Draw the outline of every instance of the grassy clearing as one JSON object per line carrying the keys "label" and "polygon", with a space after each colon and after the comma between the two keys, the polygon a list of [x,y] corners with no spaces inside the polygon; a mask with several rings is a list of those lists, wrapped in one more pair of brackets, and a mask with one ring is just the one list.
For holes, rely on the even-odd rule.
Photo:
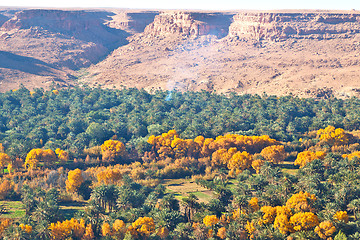
{"label": "grassy clearing", "polygon": [[69,219],[73,218],[75,214],[79,211],[84,211],[84,209],[87,203],[85,202],[72,202],[70,203],[60,203],[60,211],[63,216],[67,219]]}
{"label": "grassy clearing", "polygon": [[21,201],[0,201],[0,205],[2,205],[5,207],[5,211],[0,217],[3,218],[13,218],[11,219],[20,218],[24,216],[25,216],[25,210]]}
{"label": "grassy clearing", "polygon": [[170,180],[165,180],[163,185],[167,188],[168,192],[170,192],[174,193],[176,198],[180,200],[184,197],[188,196],[189,192],[194,194],[198,197],[200,202],[208,202],[213,198],[214,198],[212,191],[209,191],[209,190],[198,185],[194,182],[189,179],[168,179]]}
{"label": "grassy clearing", "polygon": [[[1,218],[8,218],[15,219],[20,218],[25,216],[25,210],[21,201],[0,201],[0,205],[2,205],[5,207],[5,211],[0,217]],[[84,211],[84,208],[86,204],[86,202],[73,202],[69,203],[60,203],[60,212],[66,219],[70,219],[74,216],[76,212],[80,211]]]}
{"label": "grassy clearing", "polygon": [[294,163],[295,162],[285,161],[280,164],[279,165],[279,166],[282,170],[283,172],[291,175],[295,175],[296,174],[298,170],[298,166],[295,166]]}

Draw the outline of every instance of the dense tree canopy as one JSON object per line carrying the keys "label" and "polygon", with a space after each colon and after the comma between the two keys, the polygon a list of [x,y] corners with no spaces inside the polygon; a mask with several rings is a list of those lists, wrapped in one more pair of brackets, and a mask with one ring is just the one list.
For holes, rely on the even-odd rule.
{"label": "dense tree canopy", "polygon": [[[59,148],[75,155],[81,155],[83,149],[103,144],[107,140],[115,136],[119,140],[125,143],[129,142],[140,149],[144,147],[141,138],[153,135],[158,135],[174,128],[182,139],[199,137],[212,138],[230,132],[237,133],[241,135],[267,135],[277,140],[291,140],[310,130],[324,129],[329,125],[348,130],[358,129],[360,125],[360,118],[357,113],[360,105],[360,100],[356,98],[345,100],[333,99],[323,100],[305,99],[289,96],[284,97],[230,94],[229,96],[213,94],[206,92],[173,92],[171,100],[166,101],[167,92],[158,91],[152,94],[139,89],[110,90],[83,88],[64,89],[56,92],[37,89],[32,92],[24,88],[0,94],[0,141],[5,148],[6,153],[12,156],[25,158],[26,154],[33,148],[49,148],[54,151]],[[347,141],[341,138],[341,131],[337,130],[337,141]],[[323,133],[322,138],[327,138]]]}

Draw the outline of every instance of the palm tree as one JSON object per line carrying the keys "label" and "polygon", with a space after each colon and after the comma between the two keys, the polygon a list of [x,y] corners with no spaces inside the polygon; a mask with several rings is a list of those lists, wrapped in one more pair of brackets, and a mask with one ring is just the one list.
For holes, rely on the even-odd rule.
{"label": "palm tree", "polygon": [[354,213],[354,218],[356,222],[357,218],[357,217],[360,211],[360,199],[355,199],[351,201],[347,206],[348,210]]}
{"label": "palm tree", "polygon": [[102,208],[106,211],[107,210],[110,212],[115,208],[118,197],[119,196],[117,187],[114,185],[103,185],[96,187],[93,191],[90,198],[99,203]]}
{"label": "palm tree", "polygon": [[197,203],[198,198],[192,193],[190,193],[188,197],[182,199],[182,204],[184,205],[185,211],[185,215],[187,218],[188,222],[191,222],[192,219],[194,214],[195,214],[196,210],[199,209],[200,206],[198,202]]}

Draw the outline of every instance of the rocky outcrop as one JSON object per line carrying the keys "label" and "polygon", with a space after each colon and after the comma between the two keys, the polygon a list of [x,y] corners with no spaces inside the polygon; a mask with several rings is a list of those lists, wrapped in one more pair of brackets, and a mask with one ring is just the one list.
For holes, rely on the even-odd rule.
{"label": "rocky outcrop", "polygon": [[69,11],[55,10],[33,9],[31,10],[24,10],[16,13],[14,17],[3,24],[1,29],[4,31],[38,28],[51,32],[68,36],[78,39],[102,44],[103,45],[111,45],[117,42],[122,41],[129,35],[120,30],[110,28],[104,24],[114,13],[102,11],[97,12],[87,11]]}
{"label": "rocky outcrop", "polygon": [[116,15],[112,16],[112,19],[106,23],[108,26],[115,29],[120,29],[132,34],[141,33],[144,31],[145,27],[154,21],[155,16],[159,14],[159,12],[157,11],[141,11],[137,12],[129,11],[119,11],[121,12],[116,12]]}
{"label": "rocky outcrop", "polygon": [[126,37],[130,35],[123,30],[111,28],[104,24],[115,14],[111,12],[101,11],[67,11],[59,10],[31,9],[16,12],[14,16],[3,24],[0,30],[0,50],[38,59],[52,65],[54,67],[62,69],[64,68],[75,69],[86,67],[98,61],[112,50],[127,43]]}
{"label": "rocky outcrop", "polygon": [[2,26],[9,18],[1,14],[0,15],[0,26]]}
{"label": "rocky outcrop", "polygon": [[145,28],[144,33],[151,36],[170,35],[181,35],[189,37],[196,37],[204,35],[214,35],[220,38],[225,36],[228,34],[228,30],[231,23],[231,19],[234,14],[228,13],[220,13],[182,12],[176,11],[178,12],[164,12],[156,16],[153,23],[152,23]]}
{"label": "rocky outcrop", "polygon": [[234,16],[234,21],[231,25],[229,31],[229,37],[237,37],[245,39],[262,40],[280,40],[290,38],[312,38],[319,39],[340,38],[344,38],[355,33],[360,33],[360,14],[316,13],[277,13],[251,12],[249,13],[241,13]]}

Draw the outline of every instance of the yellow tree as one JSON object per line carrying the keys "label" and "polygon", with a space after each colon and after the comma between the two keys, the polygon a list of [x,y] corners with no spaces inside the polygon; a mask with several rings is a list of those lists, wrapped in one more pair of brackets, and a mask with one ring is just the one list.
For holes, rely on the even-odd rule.
{"label": "yellow tree", "polygon": [[112,230],[109,223],[105,222],[102,224],[101,230],[102,236],[111,236],[112,234]]}
{"label": "yellow tree", "polygon": [[53,164],[56,160],[56,154],[50,149],[45,150],[39,149],[32,149],[27,155],[26,159],[25,160],[25,165],[24,163],[25,168],[29,170],[36,169],[41,161],[45,164],[43,165],[49,165]]}
{"label": "yellow tree", "polygon": [[299,212],[290,217],[290,223],[293,227],[295,231],[310,230],[319,225],[319,221],[317,216],[314,213],[310,212]]}
{"label": "yellow tree", "polygon": [[301,169],[303,167],[307,164],[315,160],[316,159],[321,159],[321,160],[325,158],[326,154],[325,152],[321,151],[314,152],[308,151],[303,151],[298,154],[296,159],[294,163],[294,165],[300,165]]}
{"label": "yellow tree", "polygon": [[3,153],[0,152],[0,167],[3,173],[4,173],[4,168],[11,163],[11,159],[7,154]]}
{"label": "yellow tree", "polygon": [[255,170],[257,174],[260,173],[260,170],[263,165],[264,165],[265,161],[258,159],[257,159],[253,161],[251,165],[254,170]]}
{"label": "yellow tree", "polygon": [[273,223],[275,219],[276,215],[276,208],[271,206],[264,206],[260,209],[264,214],[262,220],[263,223],[266,224]]}
{"label": "yellow tree", "polygon": [[283,145],[271,145],[273,146],[269,146],[263,149],[260,154],[267,161],[278,164],[279,163],[283,162],[286,156],[286,153]]}
{"label": "yellow tree", "polygon": [[4,152],[4,148],[2,143],[0,143],[0,153],[3,153]]}
{"label": "yellow tree", "polygon": [[123,239],[127,229],[126,230],[126,225],[122,220],[116,219],[114,223],[113,224],[112,228],[112,232],[114,236],[115,237],[117,238],[115,239]]}
{"label": "yellow tree", "polygon": [[27,155],[24,165],[25,169],[32,170],[37,168],[40,160],[41,160],[42,150],[40,149],[32,149]]}
{"label": "yellow tree", "polygon": [[241,151],[237,152],[232,156],[227,165],[228,169],[230,170],[229,175],[232,175],[241,173],[242,171],[251,167],[252,160],[252,156],[247,152],[246,151],[240,152]]}
{"label": "yellow tree", "polygon": [[42,150],[41,155],[41,159],[44,163],[46,165],[51,165],[55,162],[57,158],[56,159],[56,155],[54,151],[50,149],[45,149],[47,150]]}
{"label": "yellow tree", "polygon": [[105,184],[114,184],[121,179],[122,175],[120,170],[116,169],[112,169],[108,168],[103,171],[102,171],[97,174],[97,178],[99,183],[103,182]]}
{"label": "yellow tree", "polygon": [[349,160],[353,160],[356,156],[360,161],[360,151],[356,151],[354,152],[350,153],[352,154],[343,154],[342,157],[344,158],[348,158]]}
{"label": "yellow tree", "polygon": [[295,194],[290,197],[287,201],[285,206],[296,211],[310,211],[312,207],[312,206],[316,200],[316,198],[314,194],[308,194],[310,193],[300,191],[298,194]]}
{"label": "yellow tree", "polygon": [[187,154],[187,144],[186,140],[181,139],[181,138],[176,137],[172,140],[171,144],[171,148],[173,149],[175,157],[174,155],[174,157],[177,158],[185,157]]}
{"label": "yellow tree", "polygon": [[228,149],[222,148],[214,152],[212,155],[211,165],[217,167],[219,167],[226,166],[235,153],[237,153],[237,149],[233,147]]}
{"label": "yellow tree", "polygon": [[120,157],[122,157],[124,156],[126,151],[125,146],[121,141],[113,140],[106,140],[101,146],[101,150],[103,158],[103,160],[109,162],[109,161],[113,161]]}
{"label": "yellow tree", "polygon": [[71,239],[75,238],[76,239],[80,239],[84,236],[85,232],[85,223],[83,219],[82,218],[79,222],[77,219],[71,218],[73,219],[62,221],[64,222],[51,223],[48,229],[50,230],[50,234],[52,238],[53,239],[60,240]]}
{"label": "yellow tree", "polygon": [[259,210],[260,208],[258,203],[258,199],[257,197],[253,197],[253,199],[252,197],[248,204],[252,211],[254,211],[254,212]]}
{"label": "yellow tree", "polygon": [[340,128],[336,128],[333,126],[329,126],[324,129],[319,129],[317,132],[318,137],[319,135],[319,139],[331,145],[345,145],[349,143],[349,138],[352,136],[349,134],[345,133],[344,129]]}
{"label": "yellow tree", "polygon": [[61,148],[57,148],[55,151],[56,154],[58,158],[61,162],[67,162],[69,160],[69,156],[68,152],[65,151],[60,149]]}
{"label": "yellow tree", "polygon": [[68,175],[68,179],[66,181],[66,188],[68,192],[77,192],[81,185],[84,181],[84,179],[82,175],[82,171],[79,169],[74,169],[76,170],[69,171]]}
{"label": "yellow tree", "polygon": [[348,216],[347,211],[338,211],[338,213],[337,211],[333,217],[334,220],[337,221],[342,221],[346,223],[349,221],[349,217]]}
{"label": "yellow tree", "polygon": [[91,240],[95,239],[95,235],[92,228],[92,224],[88,224],[85,229],[85,233],[83,237],[82,236],[82,240]]}
{"label": "yellow tree", "polygon": [[321,239],[327,239],[337,230],[331,221],[325,221],[323,222],[322,222],[316,227],[314,231],[316,232]]}
{"label": "yellow tree", "polygon": [[218,229],[217,236],[221,239],[225,239],[226,237],[226,228],[224,227],[222,227]]}
{"label": "yellow tree", "polygon": [[20,224],[19,226],[22,230],[28,234],[32,234],[31,233],[33,229],[32,226],[28,225]]}
{"label": "yellow tree", "polygon": [[140,236],[147,237],[151,234],[155,232],[155,224],[153,218],[149,217],[140,217],[134,222],[132,224],[129,228],[128,230],[133,236],[137,236],[139,234]]}
{"label": "yellow tree", "polygon": [[217,215],[208,215],[204,217],[203,222],[206,225],[204,226],[211,227],[219,222],[219,219],[215,216]]}
{"label": "yellow tree", "polygon": [[293,232],[294,229],[289,220],[289,216],[285,214],[280,214],[276,216],[274,223],[274,228],[276,228],[283,234],[287,234],[289,232]]}
{"label": "yellow tree", "polygon": [[160,157],[161,158],[170,157],[174,154],[173,150],[171,146],[172,142],[175,138],[179,138],[179,136],[176,131],[177,130],[171,130],[167,132],[169,133],[163,133],[162,135],[156,136],[153,135],[149,137],[148,142],[149,144],[153,145],[152,151],[156,154],[155,155]]}

